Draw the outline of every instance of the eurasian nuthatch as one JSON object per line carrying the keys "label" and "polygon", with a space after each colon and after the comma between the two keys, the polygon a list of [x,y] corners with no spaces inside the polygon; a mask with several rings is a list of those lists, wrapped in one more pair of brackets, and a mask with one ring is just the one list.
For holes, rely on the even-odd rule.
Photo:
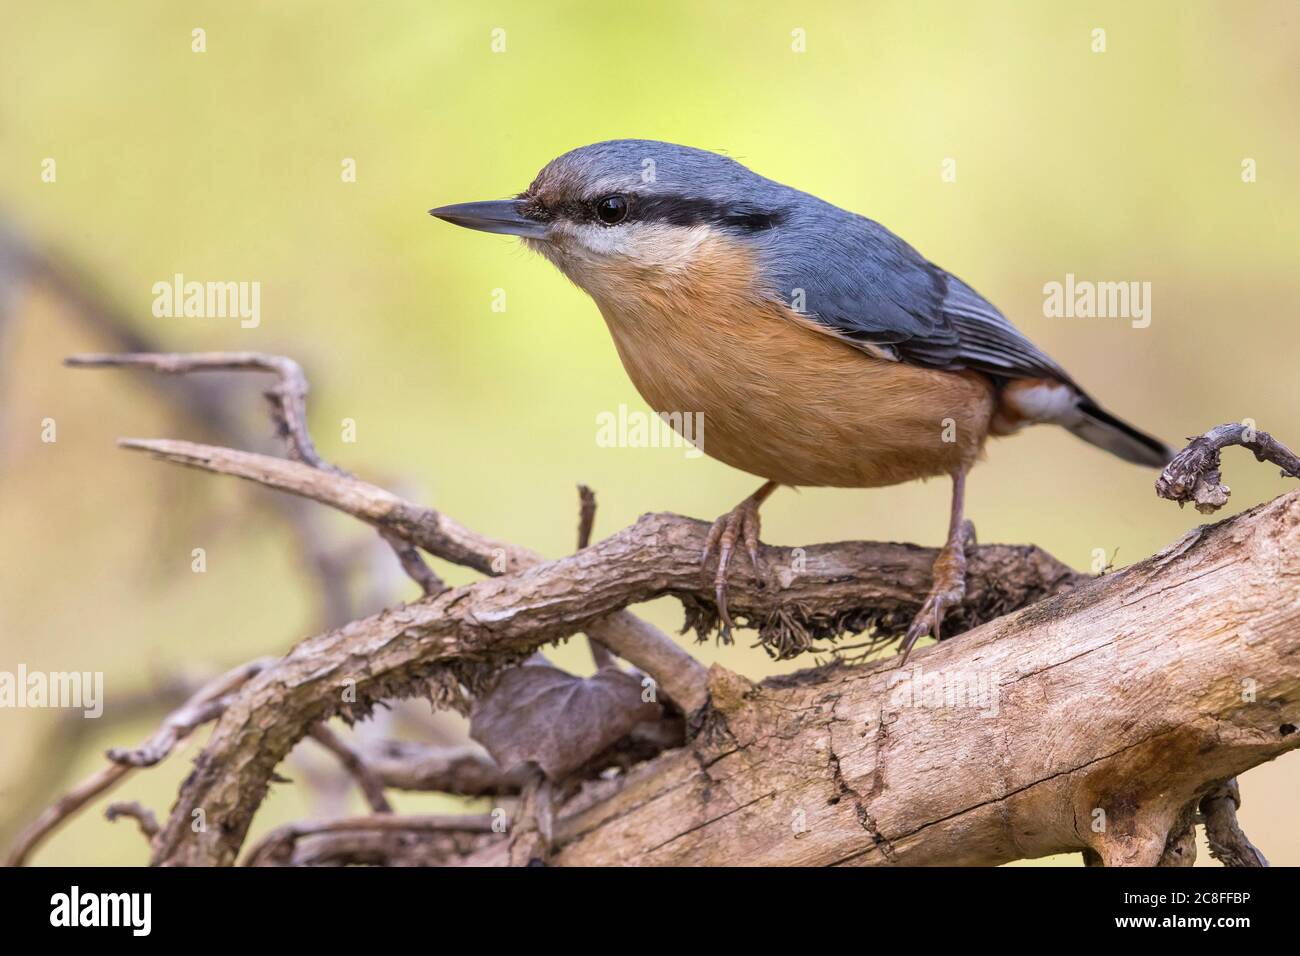
{"label": "eurasian nuthatch", "polygon": [[903,641],[903,655],[927,632],[937,637],[945,610],[963,600],[965,585],[964,481],[990,434],[1005,435],[1033,423],[1054,423],[1132,463],[1159,468],[1171,457],[1165,445],[1104,411],[1066,372],[962,280],[931,263],[883,225],[757,175],[730,158],[697,149],[651,141],[617,140],[574,149],[547,164],[526,191],[513,199],[459,204],[430,210],[433,216],[477,230],[519,236],[597,301],[630,378],[652,408],[662,412],[703,413],[706,430],[704,453],[767,480],[757,491],[713,525],[703,559],[718,555],[715,585],[720,617],[727,628],[726,571],[735,543],[742,540],[758,572],[759,505],[780,485],[878,487],[936,475],[951,475],[954,491],[947,541],[934,565],[933,587]]}

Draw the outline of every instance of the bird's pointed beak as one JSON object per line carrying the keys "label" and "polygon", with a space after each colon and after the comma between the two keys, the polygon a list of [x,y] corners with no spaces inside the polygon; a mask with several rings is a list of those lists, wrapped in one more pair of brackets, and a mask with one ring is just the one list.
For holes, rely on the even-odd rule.
{"label": "bird's pointed beak", "polygon": [[511,199],[463,203],[440,207],[429,210],[429,215],[457,225],[485,232],[517,236],[534,239],[545,239],[547,230],[544,223],[526,217],[519,212],[520,201]]}

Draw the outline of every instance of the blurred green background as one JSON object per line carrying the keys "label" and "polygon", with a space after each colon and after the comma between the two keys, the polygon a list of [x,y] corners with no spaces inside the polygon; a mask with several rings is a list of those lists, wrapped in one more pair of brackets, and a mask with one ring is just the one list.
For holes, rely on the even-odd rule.
{"label": "blurred green background", "polygon": [[[512,195],[558,152],[607,137],[651,137],[725,151],[760,172],[876,218],[976,287],[1116,412],[1171,441],[1223,421],[1250,417],[1285,440],[1300,441],[1295,411],[1296,214],[1300,206],[1300,6],[1294,2],[1002,3],[568,3],[122,2],[4,1],[0,45],[0,213],[36,247],[71,264],[142,333],[173,349],[250,349],[291,354],[308,368],[314,435],[327,459],[449,512],[472,527],[557,556],[573,548],[578,480],[597,489],[599,535],[657,509],[712,519],[752,490],[756,479],[679,450],[598,448],[595,415],[624,403],[641,408],[592,302],[512,239],[469,233],[429,219],[430,205]],[[65,370],[63,355],[116,347],[58,296],[35,289],[12,304],[0,361],[0,669],[104,670],[109,703],[178,670],[216,669],[285,649],[320,625],[320,610],[286,527],[267,507],[267,493],[114,450],[117,436],[200,437],[190,419],[166,408],[143,373]],[[1053,428],[994,443],[969,483],[968,508],[983,541],[1035,542],[1080,569],[1101,549],[1121,566],[1173,542],[1200,517],[1154,499],[1151,476]],[[946,521],[948,486],[936,482],[876,491],[782,490],[764,509],[764,539],[786,545],[856,537],[938,544]],[[19,801],[65,788],[101,765],[105,746],[136,744],[158,715],[63,735],[50,711],[0,711],[0,842],[40,809]],[[1300,833],[1291,814],[1300,761],[1262,766],[1243,778],[1243,826],[1274,863],[1300,864]],[[189,278],[261,282],[261,326],[242,330],[235,319],[155,319],[152,286],[180,271]],[[1043,318],[1043,285],[1070,272],[1084,279],[1152,282],[1152,322]],[[37,852],[36,863],[142,863],[146,848],[131,824],[108,825],[93,807]],[[111,799],[138,799],[165,814],[194,745],[157,769],[133,776]],[[1234,511],[1282,493],[1287,484],[1239,451],[1226,461]],[[755,677],[812,663],[773,664],[745,640],[698,653]],[[254,834],[312,811],[299,788],[278,786],[257,817]],[[228,385],[250,427],[265,433],[252,379]],[[390,600],[415,593],[377,558],[375,587]],[[681,609],[660,601],[646,613],[675,630]],[[364,532],[330,519],[330,535],[369,542]],[[585,667],[585,650],[573,642],[556,659]],[[439,806],[437,799],[397,795],[400,809]],[[193,547],[206,548],[208,572],[191,573]],[[57,421],[57,443],[40,441],[44,418]],[[357,442],[342,441],[342,420],[356,420]],[[206,53],[192,52],[193,29],[206,30]],[[1244,159],[1256,160],[1257,182],[1242,182]],[[41,180],[45,159],[56,160],[56,182]],[[506,291],[506,312],[491,310],[495,289]],[[1093,52],[1095,28],[1105,29],[1106,52]],[[956,160],[956,181],[941,178],[944,160]]]}

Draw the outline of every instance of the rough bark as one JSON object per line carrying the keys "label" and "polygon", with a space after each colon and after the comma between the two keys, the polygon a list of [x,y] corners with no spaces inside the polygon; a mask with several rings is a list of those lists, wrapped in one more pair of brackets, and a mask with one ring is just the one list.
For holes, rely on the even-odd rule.
{"label": "rough bark", "polygon": [[[716,668],[691,742],[615,780],[592,784],[557,809],[553,861],[564,864],[889,863],[985,864],[1087,848],[1108,864],[1156,864],[1182,809],[1217,783],[1300,744],[1300,637],[1297,592],[1300,496],[1295,493],[1220,524],[1200,529],[1149,560],[980,626],[957,640],[918,652],[905,672],[883,663],[826,669],[760,685]],[[440,663],[525,652],[627,605],[663,594],[703,597],[698,557],[706,527],[700,522],[655,515],[574,556],[463,587],[308,640],[249,684],[223,714],[156,845],[155,862],[169,864],[232,863],[275,766],[306,728],[332,713],[363,709],[368,700],[414,693]],[[757,619],[805,604],[833,617],[915,606],[933,552],[901,545],[850,544],[808,549],[804,571],[775,589],[741,573],[733,583],[732,604]],[[927,679],[979,681],[997,689],[996,717],[984,706],[908,706],[903,692]],[[1008,568],[1032,566],[1019,551],[993,546],[972,552],[973,595]],[[766,548],[768,567],[791,566],[789,549]],[[504,847],[494,843],[469,859],[498,863]],[[357,705],[340,701],[348,680],[356,681]],[[202,808],[208,827],[195,833],[187,821]]]}
{"label": "rough bark", "polygon": [[[481,536],[445,514],[405,500],[381,488],[340,473],[318,469],[302,463],[226,448],[179,441],[123,440],[123,447],[150,452],[163,459],[199,469],[230,475],[326,504],[377,527],[384,534],[406,541],[444,559],[490,575],[506,574],[543,563],[544,557],[525,548]],[[666,693],[689,711],[704,704],[707,679],[703,668],[691,655],[646,622],[623,610],[587,623],[587,634],[615,653],[657,678]]]}
{"label": "rough bark", "polygon": [[[701,638],[719,624],[713,589],[700,564],[708,526],[674,515],[652,515],[588,548],[595,499],[584,497],[578,554],[556,561],[479,535],[450,518],[365,483],[320,460],[306,432],[305,380],[295,362],[271,355],[212,353],[81,357],[72,365],[136,365],[171,373],[230,368],[274,371],[280,383],[267,394],[293,461],[183,441],[127,441],[122,444],[195,468],[232,475],[330,505],[374,525],[427,597],[304,640],[279,662],[256,663],[237,685],[159,734],[218,720],[166,823],[158,832],[142,807],[117,808],[142,822],[157,864],[232,864],[282,759],[309,733],[340,758],[372,803],[372,816],[289,825],[266,838],[247,858],[257,863],[700,864],[985,864],[1078,850],[1090,865],[1188,865],[1194,860],[1194,825],[1204,822],[1213,854],[1231,865],[1267,865],[1236,824],[1235,775],[1300,744],[1300,665],[1297,658],[1299,492],[1189,535],[1165,552],[1116,574],[1088,580],[1033,547],[984,546],[970,549],[965,601],[948,616],[950,642],[921,651],[905,669],[892,660],[830,666],[758,685],[718,667],[708,671],[673,641],[625,608],[665,594],[678,597]],[[645,672],[686,717],[645,724],[649,738],[619,740],[621,774],[610,776],[608,753],[550,779],[534,768],[502,774],[476,756],[389,754],[390,766],[338,739],[322,722],[334,716],[355,720],[381,700],[416,695],[462,706],[542,645],[581,632],[594,639],[597,661],[623,659]],[[786,659],[865,630],[867,652],[902,634],[929,588],[934,551],[905,545],[852,542],[792,549],[763,547],[757,567],[741,564],[730,577],[731,613],[755,628],[769,653]],[[1228,500],[1218,472],[1220,449],[1237,443],[1300,478],[1300,458],[1254,426],[1228,424],[1193,440],[1157,481],[1157,494],[1211,512]],[[504,839],[485,819],[405,817],[391,813],[384,787],[425,786],[507,796],[515,811]],[[18,854],[116,779],[101,773],[40,820]],[[494,576],[448,590],[415,549]],[[109,774],[156,762],[170,750],[170,737],[161,749],[111,753]]]}
{"label": "rough bark", "polygon": [[[923,651],[901,675],[886,664],[835,669],[757,685],[715,668],[708,726],[689,746],[634,771],[625,782],[593,785],[559,812],[554,862],[563,865],[629,864],[986,865],[1074,850],[1093,850],[1106,865],[1153,865],[1159,862],[1183,808],[1216,790],[1218,783],[1300,745],[1300,594],[1300,492],[1198,531],[1147,561]],[[907,678],[964,674],[996,679],[999,693],[996,717],[973,707],[915,707],[902,700]],[[471,859],[477,863],[500,862],[500,846],[490,846]]]}

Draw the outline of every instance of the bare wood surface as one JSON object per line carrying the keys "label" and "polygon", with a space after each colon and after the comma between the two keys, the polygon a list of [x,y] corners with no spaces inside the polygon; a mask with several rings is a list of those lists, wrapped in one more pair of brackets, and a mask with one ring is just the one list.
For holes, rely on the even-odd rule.
{"label": "bare wood surface", "polygon": [[389,837],[425,833],[445,834],[449,833],[488,834],[492,832],[492,819],[489,815],[445,816],[408,816],[393,814],[379,814],[365,817],[353,817],[310,823],[287,824],[272,831],[251,850],[245,863],[251,866],[292,864],[298,840],[322,834],[383,834]]}
{"label": "bare wood surface", "polygon": [[[352,476],[321,458],[307,427],[306,398],[309,387],[300,365],[288,357],[254,352],[163,353],[158,351],[125,353],[74,355],[65,361],[69,366],[80,368],[138,367],[169,375],[208,371],[258,371],[276,374],[276,384],[265,392],[271,408],[272,418],[294,461],[347,482]],[[609,620],[592,623],[592,640],[664,681],[664,690],[690,711],[703,703],[704,673],[695,661],[649,624],[622,611]],[[446,585],[419,556],[417,546],[449,561],[467,565],[489,574],[502,574],[512,562],[499,544],[466,532],[451,548],[441,535],[428,543],[383,522],[372,522],[395,553],[404,571],[430,596],[446,591]],[[442,525],[442,516],[430,509],[402,502],[407,518],[426,527]],[[589,534],[594,515],[594,497],[584,497],[579,535]],[[541,557],[515,548],[515,561],[536,563]]]}
{"label": "bare wood surface", "polygon": [[503,772],[479,745],[441,746],[390,740],[366,752],[362,757],[370,770],[386,787],[414,791],[434,791],[463,796],[484,796],[517,793],[524,782],[523,774]]}
{"label": "bare wood surface", "polygon": [[[1183,807],[1216,790],[1221,781],[1300,746],[1300,595],[1277,585],[1300,576],[1300,492],[1198,532],[1151,559],[916,654],[906,672],[882,665],[835,669],[757,686],[715,668],[712,727],[686,747],[637,770],[618,786],[596,784],[561,810],[554,864],[987,865],[1075,850],[1090,850],[1106,865],[1153,865],[1159,862]],[[978,707],[908,706],[909,681],[927,676],[996,676],[1000,691],[996,717]],[[501,848],[493,844],[471,862],[502,863]]]}
{"label": "bare wood surface", "polygon": [[[1215,855],[1234,865],[1266,865],[1235,822],[1237,774],[1300,745],[1300,593],[1300,491],[1190,535],[1149,560],[1096,580],[1079,575],[1036,548],[988,545],[970,550],[966,600],[948,619],[962,638],[919,651],[904,670],[893,661],[835,665],[757,684],[718,667],[706,672],[690,654],[625,608],[657,596],[676,596],[702,637],[718,625],[711,584],[699,567],[708,526],[674,515],[653,515],[569,557],[549,562],[524,548],[484,538],[452,520],[314,460],[301,416],[305,381],[276,398],[294,461],[190,442],[129,440],[122,444],[188,466],[235,476],[333,506],[373,525],[395,549],[418,549],[495,576],[454,590],[426,588],[427,597],[309,638],[219,700],[194,709],[178,728],[220,717],[167,821],[151,840],[155,864],[233,864],[279,764],[296,742],[335,715],[354,720],[385,699],[427,695],[437,703],[469,693],[549,642],[583,632],[652,676],[687,716],[681,746],[633,761],[620,772],[547,783],[542,808],[534,776],[489,778],[484,792],[521,793],[530,827],[504,837],[463,818],[404,818],[391,813],[282,827],[253,849],[248,860],[293,865],[367,862],[520,864],[538,856],[553,864],[990,864],[1072,850],[1102,865],[1188,865],[1194,857],[1193,826],[1203,820]],[[905,545],[848,542],[797,549],[763,547],[759,572],[738,568],[729,588],[733,615],[755,627],[770,654],[788,658],[866,630],[868,651],[903,632],[929,588],[934,551]],[[1265,433],[1222,425],[1193,442],[1160,477],[1159,494],[1210,511],[1227,499],[1219,475],[1219,449],[1240,443],[1297,476],[1295,456]],[[347,745],[345,763],[385,812],[382,790],[412,767],[384,768]],[[83,785],[37,837],[114,781]],[[116,755],[106,773],[149,764],[148,747]],[[585,544],[595,503],[584,498],[579,544]],[[188,357],[202,364],[231,360],[225,354]]]}
{"label": "bare wood surface", "polygon": [[[997,678],[1000,716],[983,718],[977,708],[907,707],[879,713],[905,673],[877,663],[763,687],[714,669],[705,726],[688,747],[634,770],[626,786],[588,810],[559,811],[557,863],[852,862],[986,863],[1092,847],[1107,864],[1158,861],[1175,814],[1201,790],[1298,745],[1300,737],[1278,731],[1300,720],[1300,610],[1295,593],[1277,600],[1276,579],[1300,572],[1300,501],[1295,493],[1218,526],[1197,531],[1154,558],[998,620],[914,658],[916,666]],[[475,584],[308,640],[248,686],[219,722],[158,843],[157,863],[230,863],[277,762],[308,725],[337,709],[339,683],[352,673],[360,700],[377,693],[399,696],[436,662],[514,649],[517,654],[629,602],[703,588],[696,559],[707,528],[701,523],[649,515],[636,525],[576,555],[513,575]],[[824,549],[788,596],[831,608],[859,607],[864,592],[898,599],[901,585],[878,574],[888,546],[850,544]],[[743,577],[734,584],[735,605],[756,610],[774,604],[772,592]],[[200,806],[216,824],[200,834],[176,823]],[[786,840],[795,811],[814,821],[815,837]],[[923,550],[894,545],[893,566],[927,562]],[[1242,702],[1242,680],[1255,681],[1256,705]],[[1100,836],[1089,829],[1098,808],[1110,822]],[[789,558],[783,549],[767,548],[769,565]],[[1082,702],[1106,702],[1079,721]],[[973,571],[991,550],[987,545],[974,551]],[[908,600],[924,593],[923,573]]]}
{"label": "bare wood surface", "polygon": [[1237,781],[1233,778],[1222,783],[1201,799],[1199,807],[1204,820],[1206,837],[1211,856],[1229,867],[1268,867],[1268,862],[1264,856],[1251,842],[1241,828],[1237,819],[1237,811],[1240,807],[1241,797]]}
{"label": "bare wood surface", "polygon": [[[538,565],[545,560],[536,552],[480,535],[441,512],[413,504],[385,490],[352,477],[315,469],[297,462],[236,450],[181,441],[124,439],[120,444],[127,449],[147,451],[172,462],[241,478],[327,504],[408,541],[441,558],[492,575],[507,574]],[[704,669],[694,658],[651,625],[629,613],[621,612],[587,622],[586,633],[616,654],[654,677],[666,693],[690,712],[703,704],[706,694]]]}

